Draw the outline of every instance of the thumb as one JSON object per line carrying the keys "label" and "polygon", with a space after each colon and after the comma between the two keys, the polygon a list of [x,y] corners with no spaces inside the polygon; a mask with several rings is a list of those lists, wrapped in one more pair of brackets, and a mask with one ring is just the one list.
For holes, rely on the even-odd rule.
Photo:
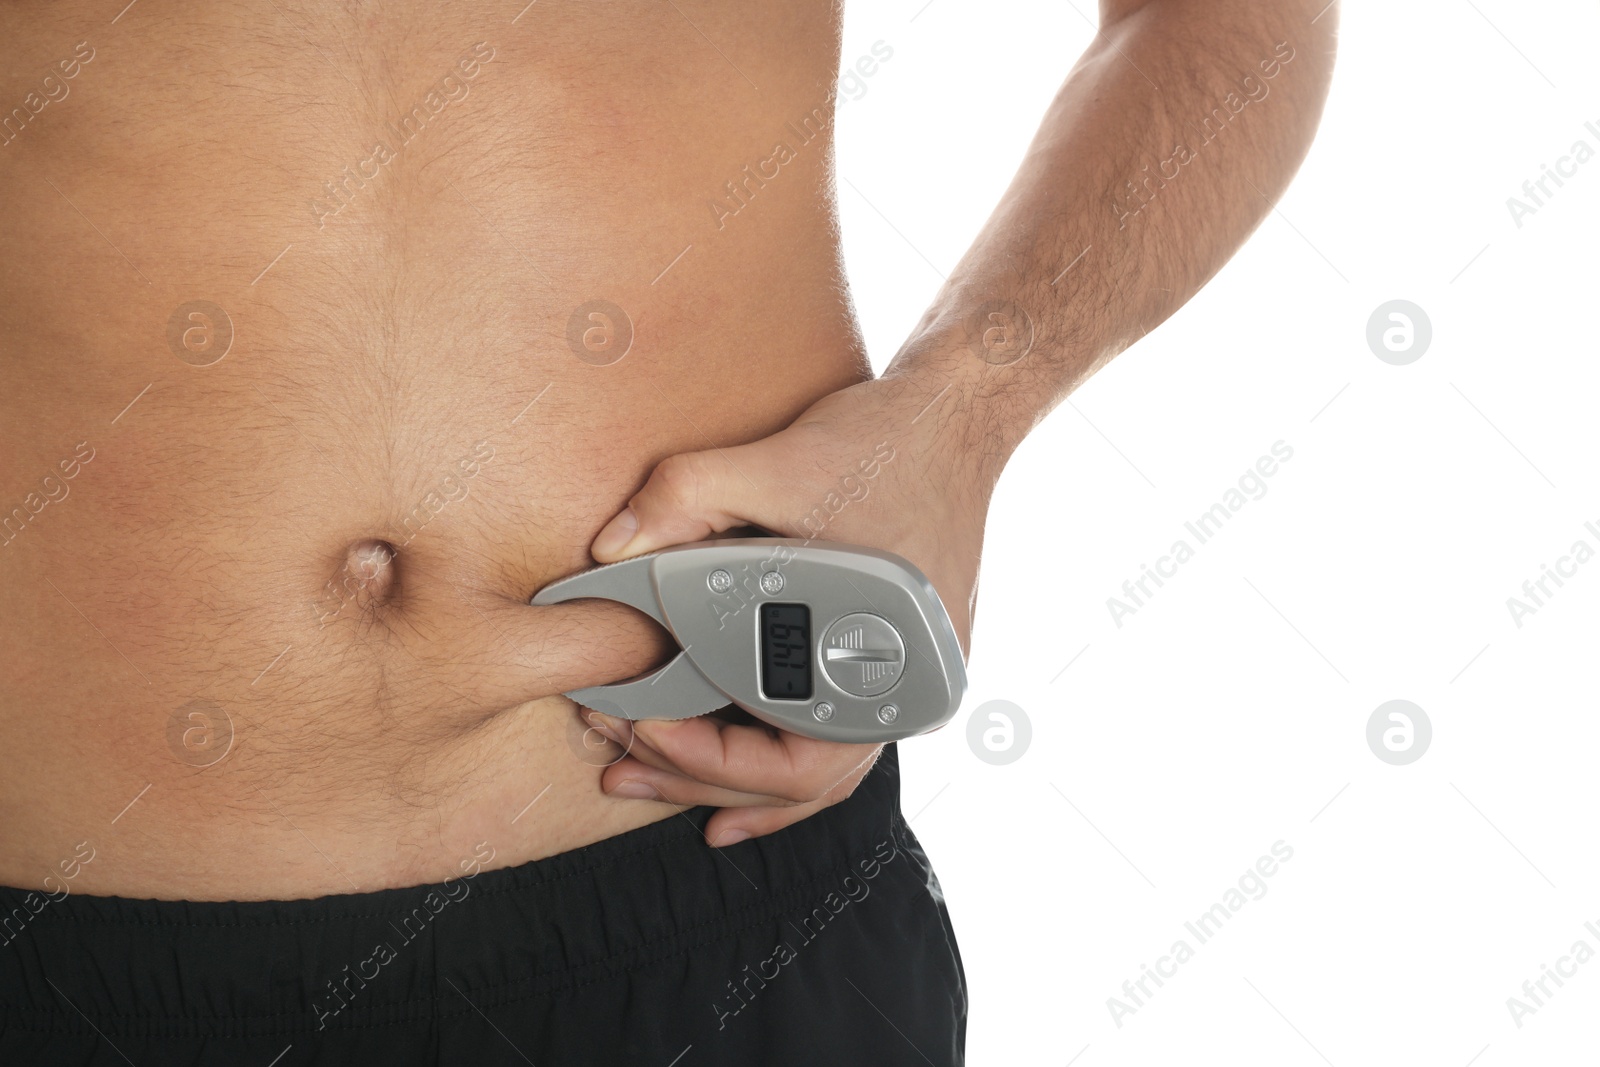
{"label": "thumb", "polygon": [[710,451],[682,453],[667,457],[655,467],[645,485],[631,498],[629,506],[610,520],[597,536],[590,550],[597,561],[607,563],[681,544],[702,540],[711,534],[746,524],[767,526],[761,503],[759,452],[747,445]]}

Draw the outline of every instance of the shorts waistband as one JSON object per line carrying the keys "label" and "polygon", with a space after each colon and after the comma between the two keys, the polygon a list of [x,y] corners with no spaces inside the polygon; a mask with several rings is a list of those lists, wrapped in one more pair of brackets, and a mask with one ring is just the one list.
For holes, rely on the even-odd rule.
{"label": "shorts waistband", "polygon": [[866,863],[889,861],[911,840],[899,807],[899,767],[891,744],[851,797],[777,833],[720,849],[709,848],[701,837],[713,808],[698,808],[601,842],[541,860],[422,886],[290,901],[190,902],[73,895],[37,907],[37,892],[0,886],[0,921],[13,917],[0,946],[0,1022],[23,1029],[150,1036],[248,1036],[387,1025],[573,992],[637,967],[685,954],[799,906]]}

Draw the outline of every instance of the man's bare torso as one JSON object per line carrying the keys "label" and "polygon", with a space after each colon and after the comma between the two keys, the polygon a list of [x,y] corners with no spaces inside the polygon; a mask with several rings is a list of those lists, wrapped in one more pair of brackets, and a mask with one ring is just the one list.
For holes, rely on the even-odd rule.
{"label": "man's bare torso", "polygon": [[549,579],[588,564],[587,543],[663,456],[771,434],[818,397],[862,378],[866,363],[839,267],[828,130],[840,31],[832,2],[799,0],[760,9],[687,0],[624,3],[306,4],[40,3],[0,6],[0,381],[0,883],[65,882],[76,892],[199,899],[310,896],[441,880],[492,848],[494,867],[562,851],[670,815],[669,808],[604,797],[569,701],[522,685],[537,654],[495,624]]}

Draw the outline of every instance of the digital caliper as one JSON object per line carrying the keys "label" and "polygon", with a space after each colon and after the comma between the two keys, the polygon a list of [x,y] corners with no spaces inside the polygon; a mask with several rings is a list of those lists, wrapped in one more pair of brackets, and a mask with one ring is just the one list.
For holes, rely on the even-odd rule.
{"label": "digital caliper", "polygon": [[682,650],[665,665],[632,680],[570,691],[566,695],[584,707],[630,720],[690,718],[734,704],[776,728],[825,740],[861,743],[887,742],[930,731],[948,722],[957,711],[967,686],[962,651],[948,615],[935,589],[915,566],[894,553],[859,546],[781,538],[730,538],[678,546],[574,574],[549,584],[531,599],[533,605],[550,605],[581,598],[601,598],[630,605],[652,617],[672,634]]}

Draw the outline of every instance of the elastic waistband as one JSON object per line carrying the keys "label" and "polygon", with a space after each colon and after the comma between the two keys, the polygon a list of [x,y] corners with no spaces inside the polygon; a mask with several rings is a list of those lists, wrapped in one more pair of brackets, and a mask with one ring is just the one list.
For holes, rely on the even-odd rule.
{"label": "elastic waistband", "polygon": [[164,1037],[269,1035],[404,1023],[469,1009],[570,993],[628,970],[687,953],[810,901],[821,886],[834,886],[863,863],[890,861],[909,841],[899,804],[899,768],[891,744],[851,797],[783,831],[722,849],[708,848],[702,836],[712,808],[697,808],[593,845],[515,867],[484,871],[431,885],[295,901],[225,902],[161,901],[75,895],[41,905],[39,892],[0,887],[0,980],[0,1020],[22,1029]]}

